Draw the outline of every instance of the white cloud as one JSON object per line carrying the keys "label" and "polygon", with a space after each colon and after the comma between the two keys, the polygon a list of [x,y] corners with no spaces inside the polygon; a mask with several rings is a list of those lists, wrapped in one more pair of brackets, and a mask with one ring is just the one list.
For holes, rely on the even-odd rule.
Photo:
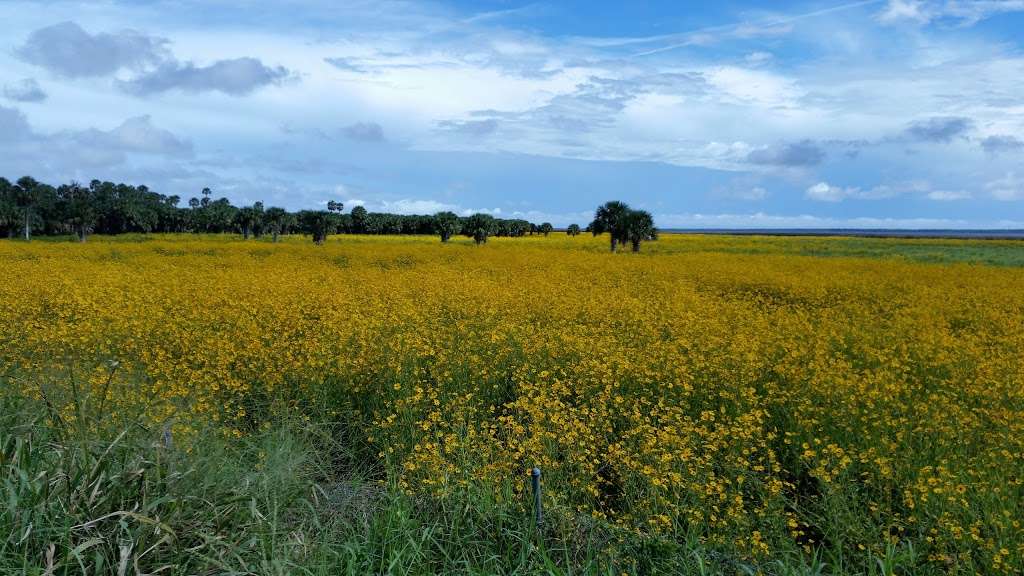
{"label": "white cloud", "polygon": [[951,201],[964,200],[972,198],[972,194],[969,192],[960,190],[956,191],[952,190],[934,190],[927,193],[926,198],[937,201]]}
{"label": "white cloud", "polygon": [[904,21],[911,21],[919,23],[926,23],[931,20],[932,16],[931,11],[926,8],[922,0],[890,0],[885,8],[879,15],[879,20],[884,23],[889,24]]}
{"label": "white cloud", "polygon": [[767,63],[773,60],[774,56],[772,53],[764,51],[755,51],[746,55],[744,59],[749,65],[756,66]]}
{"label": "white cloud", "polygon": [[789,215],[758,212],[747,214],[723,213],[714,214],[686,213],[677,214],[669,213],[654,214],[656,223],[662,229],[791,229],[809,228],[828,229],[968,229],[978,227],[1016,228],[1024,226],[1023,222],[1005,221],[982,223],[956,218],[894,218],[860,217],[841,218],[803,214]]}
{"label": "white cloud", "polygon": [[1024,0],[889,0],[885,8],[879,13],[878,18],[882,23],[891,24],[908,21],[919,24],[927,24],[936,20],[953,19],[967,25],[973,24],[1001,13],[1024,11]]}
{"label": "white cloud", "polygon": [[806,189],[805,196],[811,200],[827,202],[839,202],[847,198],[856,196],[859,192],[859,188],[844,188],[831,185],[826,182],[820,182]]}

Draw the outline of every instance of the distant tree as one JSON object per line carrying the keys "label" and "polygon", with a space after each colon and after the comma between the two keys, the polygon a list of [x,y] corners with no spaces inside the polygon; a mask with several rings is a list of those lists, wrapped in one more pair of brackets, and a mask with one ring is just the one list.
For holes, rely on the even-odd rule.
{"label": "distant tree", "polygon": [[628,239],[626,232],[625,219],[631,210],[627,204],[619,201],[608,201],[596,210],[594,220],[590,226],[592,233],[596,236],[607,232],[610,236],[610,250],[615,252],[619,243],[625,243]]}
{"label": "distant tree", "polygon": [[212,191],[209,187],[204,187],[201,192],[202,198],[201,202],[201,206],[204,207],[208,206],[211,202]]}
{"label": "distant tree", "polygon": [[478,245],[486,243],[489,236],[493,234],[496,229],[495,219],[490,215],[481,213],[477,213],[470,216],[463,221],[462,228],[462,233],[466,236],[473,238],[474,242]]}
{"label": "distant tree", "polygon": [[289,220],[291,216],[285,209],[277,207],[271,207],[265,211],[264,218],[266,226],[272,236],[273,242],[278,242],[281,234],[285,233],[289,224]]}
{"label": "distant tree", "polygon": [[574,237],[580,234],[581,230],[579,225],[574,223],[569,225],[566,231],[570,237]]}
{"label": "distant tree", "polygon": [[265,229],[265,211],[263,202],[258,201],[253,204],[254,217],[255,216],[252,230],[255,237],[258,238],[262,237]]}
{"label": "distant tree", "polygon": [[20,216],[23,228],[23,236],[26,241],[31,240],[31,231],[33,222],[37,216],[37,211],[41,202],[43,193],[42,189],[43,185],[30,176],[24,176],[18,180],[14,187],[13,194],[16,206]]}
{"label": "distant tree", "polygon": [[332,201],[328,201],[327,206],[328,211],[334,213],[340,213],[343,211],[344,207],[343,203],[330,200]]}
{"label": "distant tree", "polygon": [[299,212],[298,218],[299,224],[304,233],[311,235],[315,244],[322,245],[328,236],[336,231],[336,215],[328,211],[307,211]]}
{"label": "distant tree", "polygon": [[439,233],[442,243],[447,243],[451,236],[460,232],[461,227],[459,219],[457,215],[449,211],[436,213],[433,220],[436,233]]}
{"label": "distant tree", "polygon": [[221,198],[208,204],[205,209],[206,215],[205,222],[208,232],[219,233],[230,232],[233,228],[236,216],[239,209],[232,205],[227,198]]}
{"label": "distant tree", "polygon": [[368,213],[365,207],[361,206],[356,206],[351,210],[352,226],[353,233],[360,234],[367,233],[367,223]]}
{"label": "distant tree", "polygon": [[244,207],[237,210],[234,217],[234,224],[242,233],[244,241],[248,239],[257,223],[257,211],[252,207]]}
{"label": "distant tree", "polygon": [[14,186],[7,179],[0,177],[0,228],[6,230],[8,238],[12,238],[15,234],[19,223],[18,211],[14,191]]}
{"label": "distant tree", "polygon": [[85,242],[88,234],[92,232],[98,220],[95,200],[92,188],[82,186],[74,182],[68,185],[60,186],[57,190],[57,197],[60,204],[64,222],[78,237],[79,242]]}
{"label": "distant tree", "polygon": [[625,217],[624,222],[625,234],[631,244],[632,252],[639,252],[641,242],[648,240],[656,240],[658,232],[654,225],[653,218],[649,212],[642,210],[631,210]]}
{"label": "distant tree", "polygon": [[200,206],[200,200],[197,198],[193,197],[191,198],[190,198],[188,203],[190,208],[194,210],[199,208]]}
{"label": "distant tree", "polygon": [[512,237],[523,237],[532,231],[535,227],[535,225],[525,220],[519,219],[512,221]]}
{"label": "distant tree", "polygon": [[538,226],[538,231],[545,236],[548,236],[553,230],[552,224],[548,222],[544,222]]}

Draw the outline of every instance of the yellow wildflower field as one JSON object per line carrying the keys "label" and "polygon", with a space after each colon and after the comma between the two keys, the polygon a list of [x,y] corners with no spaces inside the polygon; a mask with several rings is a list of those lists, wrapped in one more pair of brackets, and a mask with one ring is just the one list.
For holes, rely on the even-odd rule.
{"label": "yellow wildflower field", "polygon": [[887,546],[908,541],[939,572],[968,566],[1000,573],[1024,568],[1024,268],[880,258],[824,257],[799,254],[801,241],[828,247],[830,241],[665,235],[638,254],[608,254],[605,238],[553,236],[493,240],[483,246],[418,237],[333,237],[322,247],[297,237],[277,244],[220,237],[174,236],[65,242],[0,243],[0,367],[11,383],[3,393],[43,398],[69,421],[83,398],[103,409],[111,422],[136,418],[172,429],[179,445],[206,422],[215,421],[229,434],[245,435],[281,413],[348,421],[362,450],[385,470],[388,482],[411,494],[442,498],[472,489],[526,507],[527,468],[542,467],[548,516],[584,517],[630,533],[697,541],[756,559],[781,549],[804,550],[836,545],[883,554]]}

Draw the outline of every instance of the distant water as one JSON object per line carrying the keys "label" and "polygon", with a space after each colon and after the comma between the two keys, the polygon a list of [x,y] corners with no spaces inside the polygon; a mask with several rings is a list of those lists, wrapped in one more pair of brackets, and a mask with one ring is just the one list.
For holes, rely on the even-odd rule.
{"label": "distant water", "polygon": [[923,229],[840,229],[827,228],[815,229],[810,228],[732,229],[684,229],[664,229],[663,232],[672,233],[705,234],[738,235],[812,236],[841,236],[895,238],[940,238],[963,239],[1011,239],[1024,240],[1024,230],[988,229],[984,230],[944,229],[927,230]]}

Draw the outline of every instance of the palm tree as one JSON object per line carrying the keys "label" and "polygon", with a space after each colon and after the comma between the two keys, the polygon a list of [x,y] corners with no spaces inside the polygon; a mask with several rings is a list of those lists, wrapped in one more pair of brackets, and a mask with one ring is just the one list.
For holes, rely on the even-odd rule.
{"label": "palm tree", "polygon": [[315,244],[322,245],[329,234],[333,234],[337,228],[337,218],[335,214],[327,211],[301,211],[298,216],[299,222],[302,227],[304,232],[311,235]]}
{"label": "palm tree", "polygon": [[579,225],[574,223],[568,226],[566,232],[570,237],[574,237],[580,234],[581,230]]}
{"label": "palm tree", "polygon": [[353,232],[357,234],[363,234],[367,233],[368,210],[362,206],[355,206],[351,211],[351,215]]}
{"label": "palm tree", "polygon": [[607,232],[610,236],[610,247],[612,252],[616,252],[618,244],[626,242],[628,238],[625,231],[625,219],[631,210],[627,204],[619,201],[609,201],[596,209],[594,221],[590,225],[592,232],[595,236]]}
{"label": "palm tree", "polygon": [[239,227],[243,235],[243,239],[247,240],[249,237],[257,221],[257,217],[255,209],[251,207],[244,207],[239,209],[235,215],[234,220],[235,225]]}
{"label": "palm tree", "polygon": [[641,242],[645,240],[656,240],[658,232],[654,225],[653,219],[650,213],[643,210],[631,210],[625,217],[624,222],[625,234],[632,246],[632,252],[639,252]]}
{"label": "palm tree", "polygon": [[290,214],[285,209],[277,207],[271,207],[266,210],[264,214],[264,220],[272,235],[273,242],[278,242],[280,234],[284,232],[288,224]]}
{"label": "palm tree", "polygon": [[14,196],[16,205],[21,214],[23,224],[24,238],[27,241],[31,239],[31,225],[37,205],[39,201],[41,184],[33,178],[28,176],[24,176],[18,180],[14,188]]}
{"label": "palm tree", "polygon": [[486,243],[489,236],[494,233],[496,226],[494,218],[490,215],[481,213],[477,213],[467,218],[464,222],[462,228],[462,233],[467,236],[471,237],[477,245]]}
{"label": "palm tree", "polygon": [[96,208],[96,199],[93,189],[82,186],[75,182],[59,187],[57,191],[58,198],[63,207],[65,222],[76,234],[80,242],[85,242],[88,234],[92,232],[98,219]]}
{"label": "palm tree", "polygon": [[434,229],[440,236],[442,242],[447,243],[452,235],[459,233],[461,228],[458,216],[450,211],[438,212],[434,217]]}
{"label": "palm tree", "polygon": [[7,230],[8,237],[13,237],[19,220],[17,212],[17,207],[14,195],[14,187],[9,181],[4,178],[0,177],[0,228]]}

